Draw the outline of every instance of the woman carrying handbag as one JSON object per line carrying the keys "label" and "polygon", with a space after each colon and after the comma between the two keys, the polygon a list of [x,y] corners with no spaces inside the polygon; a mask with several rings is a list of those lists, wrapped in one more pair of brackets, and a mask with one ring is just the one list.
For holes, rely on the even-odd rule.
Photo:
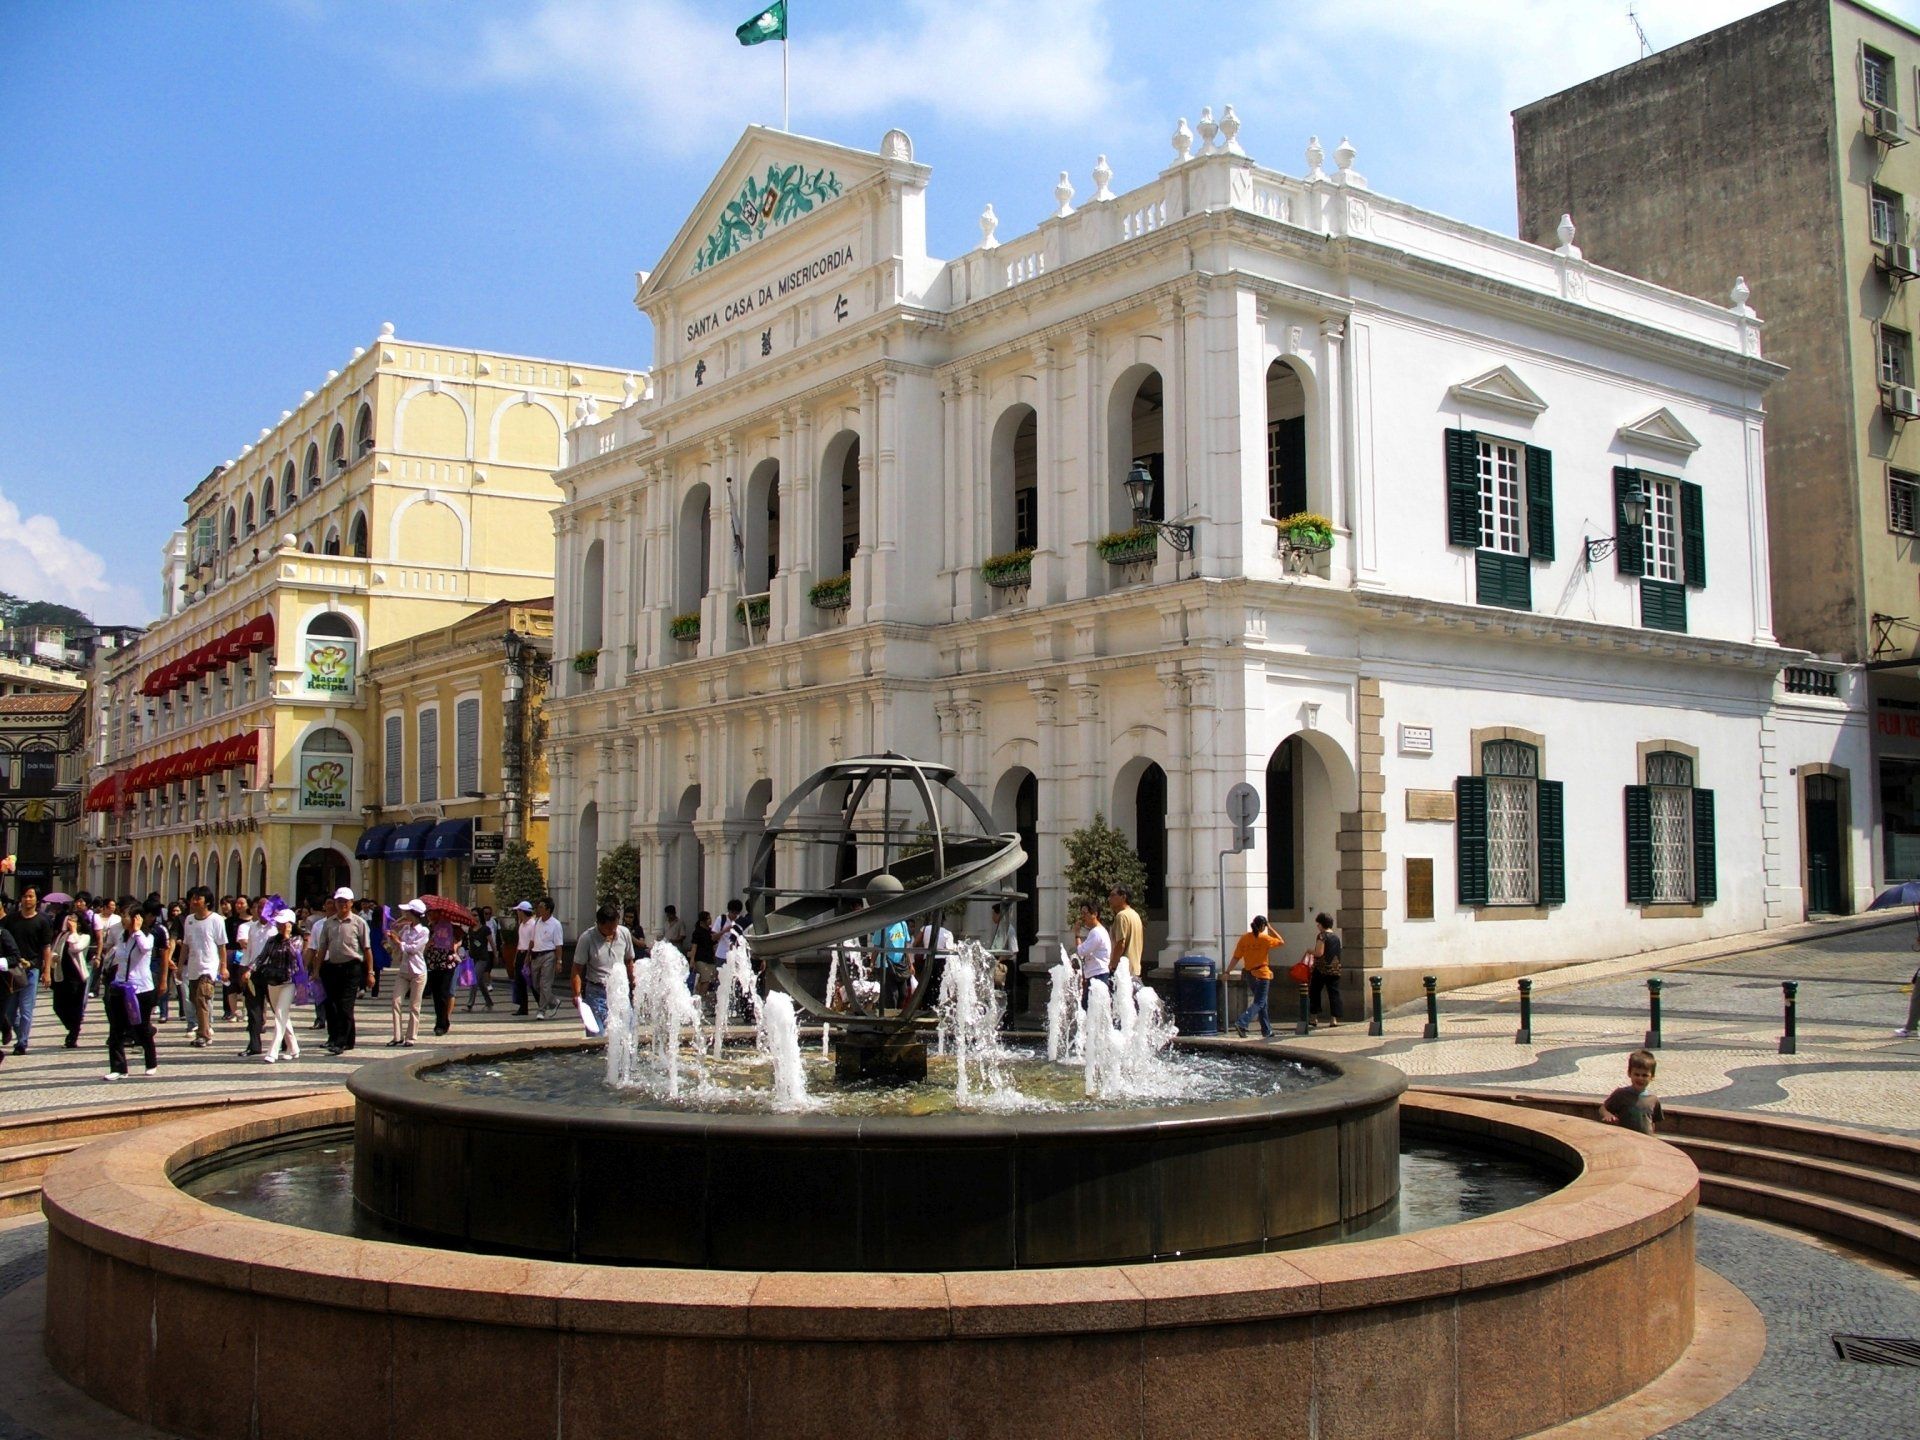
{"label": "woman carrying handbag", "polygon": [[126,932],[114,953],[112,973],[106,986],[107,1001],[109,1070],[102,1079],[115,1082],[129,1074],[126,1053],[129,1038],[138,1042],[144,1053],[146,1075],[154,1075],[158,1067],[153,1018],[157,995],[154,976],[154,937],[145,930],[145,914],[129,905]]}

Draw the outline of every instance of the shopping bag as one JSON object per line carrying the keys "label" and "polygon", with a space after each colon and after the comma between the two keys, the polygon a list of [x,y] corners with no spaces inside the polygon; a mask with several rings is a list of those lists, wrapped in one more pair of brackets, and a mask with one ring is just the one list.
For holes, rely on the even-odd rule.
{"label": "shopping bag", "polygon": [[131,985],[124,982],[114,982],[111,987],[113,994],[113,1003],[121,1007],[121,1013],[128,1024],[137,1027],[141,1024],[141,1013],[138,994]]}
{"label": "shopping bag", "polygon": [[311,975],[304,967],[299,967],[294,970],[293,979],[295,1002],[303,1006],[320,1004],[324,998],[323,990],[317,979]]}
{"label": "shopping bag", "polygon": [[455,973],[455,985],[462,988],[471,988],[478,984],[478,979],[475,963],[470,955],[461,961]]}

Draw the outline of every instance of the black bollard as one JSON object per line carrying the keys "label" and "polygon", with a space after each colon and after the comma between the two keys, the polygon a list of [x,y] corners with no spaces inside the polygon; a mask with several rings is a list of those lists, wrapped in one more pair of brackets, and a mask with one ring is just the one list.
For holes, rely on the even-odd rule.
{"label": "black bollard", "polygon": [[1439,1035],[1437,1004],[1437,977],[1429,975],[1423,977],[1427,1009],[1427,1022],[1423,1035],[1424,1039],[1437,1039]]}
{"label": "black bollard", "polygon": [[1520,1025],[1515,1037],[1515,1044],[1527,1045],[1532,1043],[1531,1029],[1532,981],[1527,978],[1520,978],[1518,982],[1521,1020]]}
{"label": "black bollard", "polygon": [[1782,985],[1784,1008],[1784,1026],[1778,1049],[1781,1054],[1797,1054],[1797,982],[1783,980]]}
{"label": "black bollard", "polygon": [[1661,996],[1663,981],[1656,977],[1647,979],[1649,1003],[1650,1027],[1647,1031],[1644,1041],[1644,1048],[1655,1050],[1662,1048],[1661,1011]]}
{"label": "black bollard", "polygon": [[1371,1017],[1367,1032],[1369,1036],[1380,1036],[1384,1035],[1382,988],[1382,977],[1375,975],[1368,977],[1371,991]]}
{"label": "black bollard", "polygon": [[1312,1024],[1310,1002],[1310,983],[1301,983],[1298,987],[1298,1016],[1296,1026],[1296,1036],[1308,1036],[1313,1028]]}

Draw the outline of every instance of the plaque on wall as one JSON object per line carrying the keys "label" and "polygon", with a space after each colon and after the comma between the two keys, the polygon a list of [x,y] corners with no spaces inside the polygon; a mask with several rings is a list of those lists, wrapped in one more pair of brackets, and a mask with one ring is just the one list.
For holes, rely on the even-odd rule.
{"label": "plaque on wall", "polygon": [[1421,790],[1409,789],[1406,793],[1406,818],[1410,821],[1430,821],[1453,822],[1456,818],[1456,800],[1453,790]]}
{"label": "plaque on wall", "polygon": [[1429,857],[1408,857],[1405,861],[1406,889],[1406,915],[1409,920],[1429,920],[1434,918],[1433,889],[1433,860]]}
{"label": "plaque on wall", "polygon": [[1398,727],[1400,753],[1411,755],[1431,755],[1435,744],[1432,726],[1403,724]]}

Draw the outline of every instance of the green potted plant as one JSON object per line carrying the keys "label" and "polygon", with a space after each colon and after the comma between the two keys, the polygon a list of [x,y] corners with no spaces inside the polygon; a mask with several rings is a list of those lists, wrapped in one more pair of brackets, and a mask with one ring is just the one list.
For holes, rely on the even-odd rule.
{"label": "green potted plant", "polygon": [[844,573],[821,580],[810,587],[807,598],[812,605],[821,610],[834,610],[847,608],[851,601],[851,573]]}
{"label": "green potted plant", "polygon": [[594,675],[597,671],[600,651],[596,649],[581,649],[572,656],[572,667],[576,673],[583,675]]}
{"label": "green potted plant", "polygon": [[1154,559],[1157,552],[1158,534],[1151,526],[1137,525],[1126,530],[1109,533],[1096,541],[1096,549],[1109,564],[1128,565]]}
{"label": "green potted plant", "polygon": [[736,615],[742,622],[756,628],[764,628],[768,622],[770,613],[770,595],[762,594],[742,598],[736,602]]}
{"label": "green potted plant", "polygon": [[1031,564],[1035,548],[1030,546],[990,556],[983,561],[981,567],[983,577],[989,586],[995,588],[1010,588],[1027,586],[1031,579]]}
{"label": "green potted plant", "polygon": [[1333,537],[1333,525],[1327,517],[1318,513],[1302,511],[1279,519],[1276,523],[1288,547],[1317,554],[1330,548]]}
{"label": "green potted plant", "polygon": [[669,622],[669,633],[674,640],[689,643],[698,642],[701,632],[701,618],[698,611],[673,616]]}

